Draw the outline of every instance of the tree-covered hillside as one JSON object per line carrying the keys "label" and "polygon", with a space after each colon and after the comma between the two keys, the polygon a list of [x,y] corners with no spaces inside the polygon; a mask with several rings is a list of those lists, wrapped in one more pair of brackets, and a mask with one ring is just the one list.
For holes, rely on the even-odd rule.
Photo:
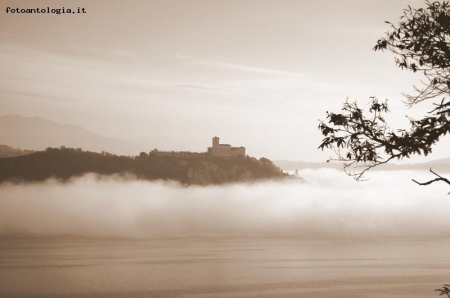
{"label": "tree-covered hillside", "polygon": [[27,155],[0,159],[0,181],[23,182],[41,181],[51,178],[65,180],[88,173],[94,173],[102,175],[110,175],[114,174],[123,175],[132,174],[138,179],[153,180],[173,180],[187,185],[194,184],[198,185],[219,184],[234,182],[248,182],[267,179],[278,179],[290,177],[278,168],[269,160],[265,158],[257,159],[250,157],[222,158],[209,156],[205,154],[194,158],[188,158],[142,153],[138,156],[133,157],[127,156],[119,156],[107,153],[97,153],[68,148],[49,148],[46,150]]}

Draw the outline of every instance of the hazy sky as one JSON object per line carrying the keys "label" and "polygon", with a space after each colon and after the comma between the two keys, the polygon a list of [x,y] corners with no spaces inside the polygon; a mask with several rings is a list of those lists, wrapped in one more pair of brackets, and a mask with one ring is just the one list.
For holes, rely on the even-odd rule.
{"label": "hazy sky", "polygon": [[[408,92],[419,79],[416,75],[396,68],[391,54],[371,51],[376,42],[389,29],[384,20],[396,21],[408,4],[418,8],[424,1],[401,0],[283,1],[221,1],[217,0],[205,1],[182,0],[174,1],[15,1],[0,0],[0,113],[43,117],[57,122],[81,126],[108,137],[116,137],[143,144],[143,150],[160,149],[203,151],[210,145],[212,136],[219,136],[222,142],[247,147],[247,153],[253,156],[281,159],[324,161],[330,154],[316,150],[322,137],[317,129],[318,119],[324,118],[326,110],[337,111],[347,97],[365,104],[375,94],[381,99],[390,98],[393,124],[406,125],[405,113],[421,116],[430,106],[417,107],[408,111],[402,104],[402,92]],[[85,7],[87,14],[5,14],[7,6],[14,8],[76,8]],[[448,142],[437,148],[434,158],[447,157]]]}

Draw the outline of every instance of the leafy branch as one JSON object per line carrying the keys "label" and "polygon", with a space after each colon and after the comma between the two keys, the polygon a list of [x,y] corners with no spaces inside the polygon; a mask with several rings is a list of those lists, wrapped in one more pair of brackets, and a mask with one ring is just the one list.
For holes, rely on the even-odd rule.
{"label": "leafy branch", "polygon": [[438,289],[434,290],[440,292],[439,296],[446,295],[448,296],[446,297],[450,297],[450,285],[448,284],[444,284],[442,288],[443,289]]}
{"label": "leafy branch", "polygon": [[450,103],[443,100],[421,120],[410,119],[410,128],[394,130],[389,127],[384,117],[389,111],[387,101],[381,102],[373,96],[370,102],[369,115],[366,116],[356,102],[345,102],[341,113],[327,113],[326,121],[320,121],[319,128],[324,137],[318,149],[333,149],[337,157],[329,160],[343,161],[346,172],[357,180],[362,180],[364,173],[371,168],[387,163],[393,159],[407,158],[414,154],[427,155],[432,152],[432,146],[438,142],[440,138],[450,132]]}
{"label": "leafy branch", "polygon": [[426,0],[426,8],[413,9],[409,6],[405,9],[401,18],[401,22],[397,25],[387,22],[391,27],[392,31],[387,32],[385,37],[378,40],[374,48],[375,51],[382,50],[388,50],[395,54],[395,59],[396,65],[402,69],[408,69],[414,72],[421,72],[425,79],[421,81],[423,86],[421,88],[414,86],[415,94],[411,95],[405,94],[409,106],[427,99],[438,97],[442,95],[449,94],[450,88],[450,6],[448,1],[440,2],[436,1],[432,2]]}
{"label": "leafy branch", "polygon": [[[409,118],[409,129],[391,129],[385,121],[385,114],[389,112],[387,101],[381,102],[375,97],[371,97],[369,112],[365,114],[356,102],[351,103],[346,101],[340,113],[327,113],[326,121],[320,121],[319,128],[324,137],[319,147],[322,150],[326,148],[334,150],[336,157],[329,160],[336,160],[344,162],[344,171],[358,180],[363,180],[364,173],[372,168],[389,162],[394,159],[408,158],[412,155],[427,155],[432,152],[432,147],[445,135],[450,132],[450,102],[444,97],[450,94],[450,6],[449,1],[427,1],[425,8],[414,9],[409,6],[404,11],[397,26],[387,21],[391,28],[384,38],[379,39],[373,49],[377,51],[388,50],[394,54],[397,67],[421,73],[424,79],[421,80],[422,86],[415,86],[413,94],[405,94],[406,104],[410,107],[425,100],[440,98],[439,102],[434,103],[435,108],[421,119],[417,120]],[[440,177],[421,185],[428,185],[437,181],[449,181],[445,178]]]}

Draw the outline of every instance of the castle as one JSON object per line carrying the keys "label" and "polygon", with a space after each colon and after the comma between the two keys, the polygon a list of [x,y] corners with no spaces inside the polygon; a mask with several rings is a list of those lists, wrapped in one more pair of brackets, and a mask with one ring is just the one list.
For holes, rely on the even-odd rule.
{"label": "castle", "polygon": [[228,144],[220,144],[218,136],[213,138],[212,147],[207,147],[207,152],[197,153],[199,152],[179,151],[160,151],[156,149],[150,151],[149,155],[165,156],[184,158],[196,158],[207,155],[211,156],[224,157],[228,157],[245,156],[245,147],[232,147]]}
{"label": "castle", "polygon": [[208,147],[207,153],[212,156],[227,157],[241,156],[245,156],[245,147],[231,147],[231,145],[227,144],[220,144],[219,142],[219,138],[215,136],[212,140],[212,147]]}

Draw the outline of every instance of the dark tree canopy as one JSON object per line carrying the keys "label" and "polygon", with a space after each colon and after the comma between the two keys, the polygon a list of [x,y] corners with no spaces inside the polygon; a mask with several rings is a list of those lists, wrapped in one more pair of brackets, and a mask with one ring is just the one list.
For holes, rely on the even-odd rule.
{"label": "dark tree canopy", "polygon": [[[324,137],[319,149],[329,148],[335,150],[337,157],[332,160],[344,161],[344,168],[348,174],[353,176],[358,180],[362,179],[365,172],[371,168],[395,159],[407,158],[414,154],[427,155],[432,152],[432,147],[445,135],[450,132],[450,101],[446,98],[450,93],[450,6],[448,1],[440,2],[426,2],[426,8],[414,9],[408,6],[401,17],[398,26],[386,21],[391,27],[391,31],[387,32],[385,37],[378,40],[373,50],[378,51],[390,50],[395,56],[395,62],[398,67],[423,74],[423,79],[420,86],[414,86],[415,93],[406,95],[406,105],[413,106],[425,100],[435,100],[433,109],[421,119],[415,120],[410,118],[410,127],[406,129],[393,129],[389,127],[384,118],[385,114],[389,112],[387,101],[381,102],[376,97],[371,98],[369,112],[365,113],[356,103],[346,101],[340,113],[327,112],[326,121],[320,121],[319,127]],[[439,178],[420,184],[425,185],[437,181],[443,181],[450,184],[449,180],[433,172]]]}

